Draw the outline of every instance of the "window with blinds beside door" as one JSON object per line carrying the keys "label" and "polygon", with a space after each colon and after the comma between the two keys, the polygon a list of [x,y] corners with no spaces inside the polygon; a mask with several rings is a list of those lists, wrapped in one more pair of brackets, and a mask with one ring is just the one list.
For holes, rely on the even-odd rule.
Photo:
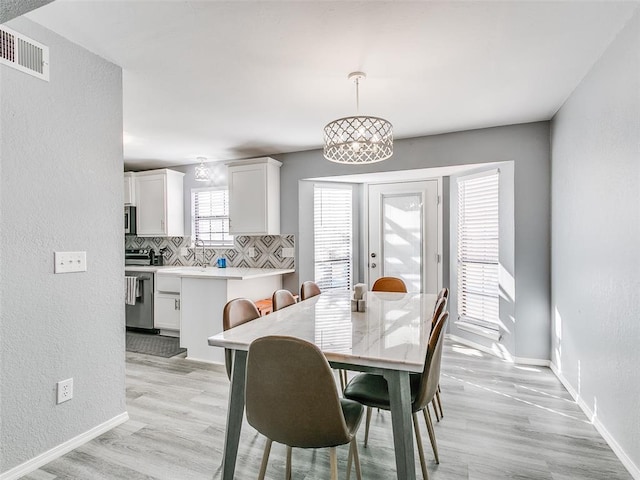
{"label": "window with blinds beside door", "polygon": [[492,330],[499,331],[499,172],[495,170],[489,173],[458,178],[458,223],[457,227],[458,239],[457,264],[458,272],[458,314],[460,321]]}
{"label": "window with blinds beside door", "polygon": [[315,281],[321,290],[336,289],[350,289],[352,284],[353,229],[352,214],[352,190],[351,186],[316,184],[314,188],[314,239]]}
{"label": "window with blinds beside door", "polygon": [[191,193],[192,199],[192,241],[201,240],[208,246],[233,246],[233,236],[229,234],[229,194],[227,189],[221,188],[201,188],[199,189],[192,189]]}

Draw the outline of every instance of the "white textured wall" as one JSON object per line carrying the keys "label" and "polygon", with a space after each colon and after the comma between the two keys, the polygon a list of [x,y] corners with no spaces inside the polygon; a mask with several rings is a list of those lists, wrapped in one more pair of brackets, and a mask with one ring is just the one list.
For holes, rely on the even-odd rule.
{"label": "white textured wall", "polygon": [[11,19],[15,18],[37,8],[52,2],[54,0],[0,0],[0,23],[4,23]]}
{"label": "white textured wall", "polygon": [[[50,47],[51,81],[46,82],[0,65],[0,166],[0,276],[0,378],[1,392],[0,472],[6,471],[125,412],[124,365],[122,126],[122,96],[121,69],[24,18],[19,18],[6,25]],[[85,273],[53,275],[53,254],[55,250],[65,251],[86,250],[89,270]],[[55,383],[70,377],[74,377],[74,399],[61,405],[55,405]]]}
{"label": "white textured wall", "polygon": [[[301,243],[304,238],[311,238],[308,232],[301,231],[299,223],[299,184],[301,179],[369,172],[417,169],[422,168],[510,161],[514,162],[515,206],[515,272],[510,272],[515,278],[515,320],[516,330],[510,352],[513,357],[549,360],[550,328],[549,310],[550,246],[550,171],[549,122],[539,122],[399,140],[394,143],[394,156],[385,162],[358,166],[335,164],[324,159],[320,150],[278,155],[273,157],[283,162],[281,169],[281,231],[295,234],[299,240],[296,244],[299,262]],[[297,272],[284,279],[286,288],[293,290],[299,287],[300,278]],[[481,343],[483,338],[460,331],[459,335]],[[302,210],[303,215],[311,214]]]}
{"label": "white textured wall", "polygon": [[554,313],[552,360],[587,408],[594,412],[597,424],[604,428],[635,465],[636,478],[640,478],[640,413],[638,406],[640,396],[640,248],[640,13],[637,13],[615,40],[553,119],[552,128],[552,306]]}

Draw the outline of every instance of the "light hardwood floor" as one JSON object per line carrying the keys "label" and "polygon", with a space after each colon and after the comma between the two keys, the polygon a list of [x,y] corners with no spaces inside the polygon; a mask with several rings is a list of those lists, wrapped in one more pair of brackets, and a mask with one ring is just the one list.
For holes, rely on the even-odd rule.
{"label": "light hardwood floor", "polygon": [[[481,480],[524,479],[557,480],[631,480],[629,474],[549,369],[511,365],[470,348],[447,341],[441,381],[444,419],[435,425],[441,463],[435,465],[423,422],[421,424],[430,477],[434,480],[455,479]],[[223,369],[176,358],[168,359],[127,352],[127,405],[131,420],[23,478],[31,480],[75,479],[155,479],[178,480],[219,478],[227,405],[228,381]],[[363,478],[370,480],[388,480],[396,478],[390,417],[389,412],[374,412],[368,449],[363,448],[364,421],[358,434]],[[235,478],[242,480],[257,478],[265,439],[244,422]],[[327,449],[317,451],[293,449],[293,478],[301,480],[329,478],[329,453]],[[285,446],[274,444],[267,473],[269,479],[284,479]],[[338,450],[340,478],[345,478],[347,446]],[[416,454],[417,476],[421,478]]]}

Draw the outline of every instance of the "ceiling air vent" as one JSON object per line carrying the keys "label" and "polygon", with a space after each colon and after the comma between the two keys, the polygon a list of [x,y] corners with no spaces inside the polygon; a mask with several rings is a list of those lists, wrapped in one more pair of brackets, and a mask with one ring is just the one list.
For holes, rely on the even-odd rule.
{"label": "ceiling air vent", "polygon": [[13,31],[3,26],[0,26],[0,64],[4,64],[41,79],[49,81],[49,48],[19,33]]}

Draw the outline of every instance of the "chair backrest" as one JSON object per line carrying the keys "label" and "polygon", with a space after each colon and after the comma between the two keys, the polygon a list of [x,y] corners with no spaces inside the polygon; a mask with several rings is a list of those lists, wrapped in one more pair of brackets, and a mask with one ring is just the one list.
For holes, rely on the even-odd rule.
{"label": "chair backrest", "polygon": [[291,292],[287,290],[281,289],[274,292],[272,296],[272,311],[276,311],[294,304],[297,302],[294,296]]}
{"label": "chair backrest", "polygon": [[[261,316],[254,302],[246,298],[237,298],[227,302],[223,310],[223,330],[225,331],[248,322],[256,319]],[[225,365],[228,377],[231,378],[233,355],[231,350],[225,348]]]}
{"label": "chair backrest", "polygon": [[425,408],[435,395],[438,387],[440,375],[442,353],[445,328],[449,314],[445,311],[440,314],[432,331],[430,338],[426,356],[424,369],[421,375],[419,392],[412,406],[412,411],[417,411]]}
{"label": "chair backrest", "polygon": [[449,295],[449,289],[445,287],[441,289],[441,290],[438,294],[438,299],[443,298],[444,298],[448,299]]}
{"label": "chair backrest", "polygon": [[334,378],[330,366],[322,353],[315,345],[297,338],[282,336],[268,336],[257,339],[250,345],[247,362],[246,383],[246,413],[249,424],[271,440],[293,447],[316,448],[340,445],[351,440],[344,418]]}
{"label": "chair backrest", "polygon": [[321,294],[321,290],[315,282],[311,281],[306,281],[301,284],[300,296],[301,302],[307,299]]}
{"label": "chair backrest", "polygon": [[432,313],[431,328],[431,334],[440,316],[446,309],[448,301],[446,297],[443,297],[438,299],[435,305],[433,315]]}
{"label": "chair backrest", "polygon": [[372,291],[394,292],[407,293],[406,285],[402,279],[395,277],[379,277],[374,283],[372,287]]}

